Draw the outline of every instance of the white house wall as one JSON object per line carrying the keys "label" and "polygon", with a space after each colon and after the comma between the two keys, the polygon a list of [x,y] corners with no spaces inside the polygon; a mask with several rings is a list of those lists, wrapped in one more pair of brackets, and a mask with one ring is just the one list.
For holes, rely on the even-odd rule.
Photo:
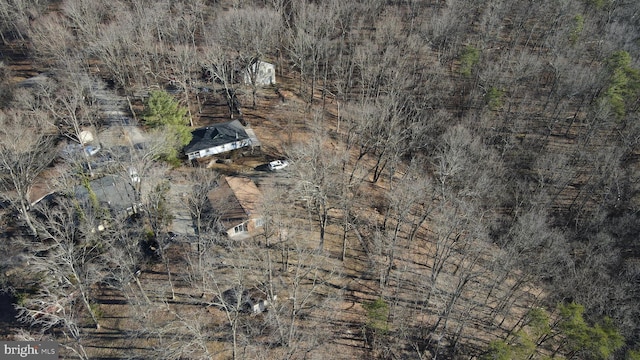
{"label": "white house wall", "polygon": [[230,151],[249,146],[251,145],[251,140],[247,139],[242,140],[206,149],[200,150],[200,151],[187,154],[187,155],[190,160],[205,157],[214,155]]}
{"label": "white house wall", "polygon": [[[244,238],[257,232],[264,226],[264,220],[262,217],[260,217],[249,219],[242,223],[230,228],[226,230],[227,236],[232,239],[235,238]],[[236,228],[242,229],[236,233]]]}

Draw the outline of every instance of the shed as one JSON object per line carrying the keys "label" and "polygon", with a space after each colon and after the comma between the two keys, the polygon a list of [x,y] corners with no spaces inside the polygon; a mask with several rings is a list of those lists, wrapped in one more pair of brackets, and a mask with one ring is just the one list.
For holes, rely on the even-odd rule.
{"label": "shed", "polygon": [[244,84],[254,84],[258,86],[266,86],[271,85],[276,83],[275,69],[275,65],[264,61],[257,60],[247,67],[244,73]]}

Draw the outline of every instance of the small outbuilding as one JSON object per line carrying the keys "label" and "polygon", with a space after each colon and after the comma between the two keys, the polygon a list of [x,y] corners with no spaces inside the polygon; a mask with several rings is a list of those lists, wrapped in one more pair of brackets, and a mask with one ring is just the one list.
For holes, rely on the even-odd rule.
{"label": "small outbuilding", "polygon": [[275,65],[264,61],[257,60],[247,68],[244,73],[244,84],[253,84],[257,86],[266,86],[271,85],[276,83],[275,69]]}
{"label": "small outbuilding", "polygon": [[[271,303],[265,293],[256,288],[246,289],[231,288],[225,291],[221,295],[221,299],[228,310],[249,313],[259,314],[267,310]],[[274,295],[273,301],[277,301],[277,296]]]}

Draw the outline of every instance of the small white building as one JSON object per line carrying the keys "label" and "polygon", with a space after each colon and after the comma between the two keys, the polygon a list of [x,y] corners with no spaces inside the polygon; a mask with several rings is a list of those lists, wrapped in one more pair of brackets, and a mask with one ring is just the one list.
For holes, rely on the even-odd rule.
{"label": "small white building", "polygon": [[249,85],[254,83],[252,80],[256,80],[255,81],[255,85],[260,86],[266,86],[271,85],[276,83],[275,69],[275,65],[261,60],[257,60],[246,69],[244,73],[244,83]]}

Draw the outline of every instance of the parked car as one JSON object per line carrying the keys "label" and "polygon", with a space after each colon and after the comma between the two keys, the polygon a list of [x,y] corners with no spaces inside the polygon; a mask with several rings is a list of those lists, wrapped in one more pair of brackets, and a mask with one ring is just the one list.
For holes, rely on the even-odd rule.
{"label": "parked car", "polygon": [[134,184],[139,183],[140,183],[140,177],[138,174],[136,169],[132,167],[129,167],[128,170],[129,175],[131,180]]}
{"label": "parked car", "polygon": [[270,171],[274,171],[282,169],[288,166],[289,164],[290,163],[286,160],[273,160],[275,161],[271,161],[268,165],[268,167]]}
{"label": "parked car", "polygon": [[92,156],[96,154],[100,151],[100,146],[96,146],[88,145],[84,147],[84,149],[87,155]]}

